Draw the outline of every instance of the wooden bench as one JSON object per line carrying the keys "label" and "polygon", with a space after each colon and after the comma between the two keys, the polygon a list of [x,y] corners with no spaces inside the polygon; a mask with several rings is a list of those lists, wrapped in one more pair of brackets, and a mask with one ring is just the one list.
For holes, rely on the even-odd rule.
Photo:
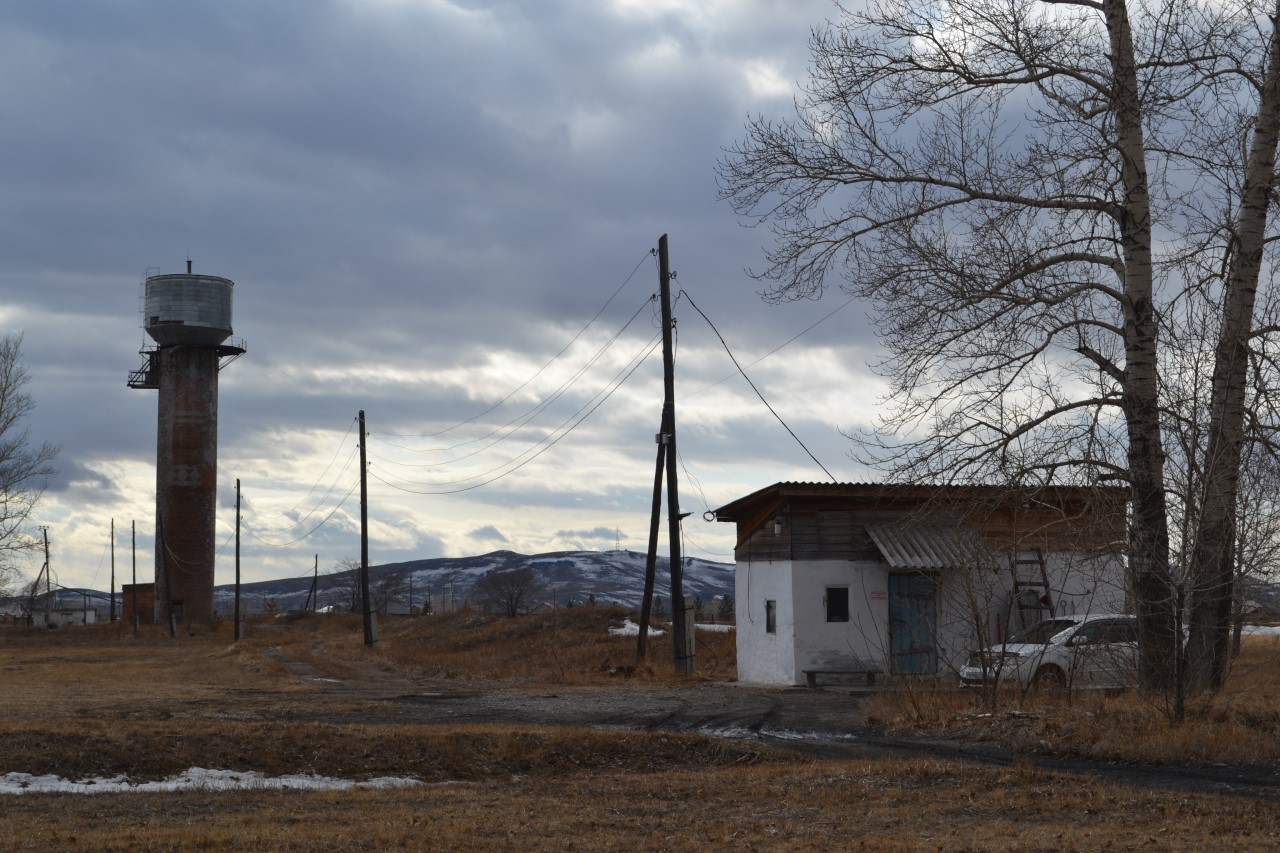
{"label": "wooden bench", "polygon": [[806,677],[806,687],[811,688],[816,688],[818,675],[842,675],[863,676],[866,686],[871,687],[875,685],[875,676],[884,672],[880,667],[872,665],[856,665],[856,666],[807,669],[802,670]]}

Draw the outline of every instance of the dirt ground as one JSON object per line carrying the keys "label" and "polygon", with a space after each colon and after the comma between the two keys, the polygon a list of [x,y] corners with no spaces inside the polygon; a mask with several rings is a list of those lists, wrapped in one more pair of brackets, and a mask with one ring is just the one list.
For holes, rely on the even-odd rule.
{"label": "dirt ground", "polygon": [[336,675],[318,670],[314,664],[291,660],[276,648],[266,652],[297,676],[310,699],[300,702],[298,689],[276,695],[261,693],[243,697],[242,714],[255,707],[274,719],[284,707],[292,718],[329,723],[398,722],[420,724],[504,723],[682,731],[753,740],[769,746],[801,752],[817,758],[928,757],[985,766],[1021,765],[1085,775],[1129,785],[1280,800],[1280,769],[1262,766],[1169,767],[1104,762],[1026,751],[1014,752],[995,743],[888,736],[865,723],[861,708],[862,691],[839,689],[775,688],[716,682],[677,687],[622,681],[617,685],[553,689],[466,686],[426,682],[387,672]]}

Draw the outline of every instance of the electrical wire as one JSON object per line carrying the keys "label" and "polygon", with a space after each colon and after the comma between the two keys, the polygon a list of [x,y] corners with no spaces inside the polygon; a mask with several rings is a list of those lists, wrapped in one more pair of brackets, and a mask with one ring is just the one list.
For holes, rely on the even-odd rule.
{"label": "electrical wire", "polygon": [[[349,453],[347,460],[323,496],[310,511],[297,520],[288,525],[273,528],[267,534],[276,533],[283,535],[291,535],[290,531],[295,530],[303,526],[325,505],[338,487],[344,474],[351,468],[358,455],[358,443]],[[332,511],[326,519],[332,516]],[[255,511],[255,521],[257,520]]]}
{"label": "electrical wire", "polygon": [[359,479],[357,478],[338,504],[333,508],[327,516],[307,532],[288,542],[282,543],[273,543],[261,538],[251,530],[248,531],[249,535],[258,542],[269,547],[278,548],[289,547],[308,538],[322,527],[344,506],[346,502],[359,486]]}
{"label": "electrical wire", "polygon": [[649,249],[638,262],[627,277],[586,325],[554,356],[533,374],[496,403],[485,410],[454,425],[433,433],[423,434],[411,434],[387,433],[398,437],[407,437],[430,438],[442,435],[476,420],[493,411],[504,403],[538,377],[568,350],[591,326],[604,312],[618,295],[634,277],[647,258],[655,256],[655,249]]}
{"label": "electrical wire", "polygon": [[[607,391],[612,395],[611,385],[616,389],[625,378],[618,380],[624,372],[628,377],[647,357],[658,345],[657,336],[650,341],[648,348],[637,353],[619,373],[603,388],[590,398],[576,411],[558,425],[540,440],[517,455],[496,466],[474,475],[451,481],[433,482],[414,481],[403,477],[398,477],[402,482],[433,487],[462,484],[477,479],[485,477],[510,465],[550,440],[562,430],[598,398]],[[380,467],[371,465],[371,470],[379,470],[394,478],[394,473]],[[570,430],[577,426],[576,422]]]}
{"label": "electrical wire", "polygon": [[456,489],[441,491],[424,491],[404,488],[374,475],[375,479],[392,488],[407,493],[423,495],[442,495],[455,494],[476,489],[500,480],[520,469],[547,451],[580,425],[616,392],[657,347],[661,341],[654,341],[644,354],[608,392],[599,402],[568,428],[531,456],[503,473],[485,481]]}
{"label": "electrical wire", "polygon": [[699,480],[690,472],[685,463],[679,446],[677,446],[677,459],[681,468],[684,473],[686,478],[694,487],[702,501],[707,511],[711,510],[710,504],[703,491]]}
{"label": "electrical wire", "polygon": [[822,464],[774,409],[747,375],[741,366],[714,324],[687,294],[681,291],[692,307],[699,313],[712,329],[737,369],[766,407],[806,453],[834,482],[838,482],[837,478]]}
{"label": "electrical wire", "polygon": [[428,468],[449,465],[472,457],[492,447],[515,434],[518,429],[528,424],[557,401],[584,376],[589,369],[595,365],[626,331],[642,312],[646,304],[653,302],[657,298],[651,295],[615,334],[582,366],[567,379],[549,396],[538,403],[534,408],[515,417],[483,436],[465,441],[443,448],[413,448],[387,441],[379,435],[376,440],[389,446],[415,453],[444,452],[486,440],[515,425],[511,430],[484,446],[452,459],[439,462],[423,463],[401,463],[376,454],[370,454],[381,461],[413,467]]}
{"label": "electrical wire", "polygon": [[[851,297],[827,314],[790,338],[746,365],[747,368],[753,367],[768,358],[814,329],[843,309],[857,300],[857,297]],[[682,396],[681,400],[692,397],[709,390],[733,378],[738,373],[731,373],[719,380]]]}
{"label": "electrical wire", "polygon": [[[307,501],[323,481],[346,443],[348,438],[358,422],[358,418],[352,417],[346,432],[336,448],[330,460],[306,495],[293,506],[286,510],[279,512],[278,516],[286,516],[295,511]],[[338,478],[342,477],[340,471]],[[332,489],[331,485],[330,494]]]}

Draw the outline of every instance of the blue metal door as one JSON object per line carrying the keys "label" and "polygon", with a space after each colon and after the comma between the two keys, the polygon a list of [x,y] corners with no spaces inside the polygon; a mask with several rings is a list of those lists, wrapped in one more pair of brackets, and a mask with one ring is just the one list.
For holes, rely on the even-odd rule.
{"label": "blue metal door", "polygon": [[891,671],[897,674],[931,674],[937,672],[937,657],[935,641],[937,625],[936,582],[933,576],[920,574],[891,574],[889,578],[888,597]]}

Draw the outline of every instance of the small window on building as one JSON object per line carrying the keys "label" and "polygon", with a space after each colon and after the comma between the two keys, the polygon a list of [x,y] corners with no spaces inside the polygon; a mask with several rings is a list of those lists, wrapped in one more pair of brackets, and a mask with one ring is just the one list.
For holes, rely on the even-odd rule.
{"label": "small window on building", "polygon": [[776,600],[765,600],[765,623],[766,633],[772,634],[776,634]]}
{"label": "small window on building", "polygon": [[826,609],[826,622],[849,622],[849,591],[847,587],[827,587],[824,598]]}

